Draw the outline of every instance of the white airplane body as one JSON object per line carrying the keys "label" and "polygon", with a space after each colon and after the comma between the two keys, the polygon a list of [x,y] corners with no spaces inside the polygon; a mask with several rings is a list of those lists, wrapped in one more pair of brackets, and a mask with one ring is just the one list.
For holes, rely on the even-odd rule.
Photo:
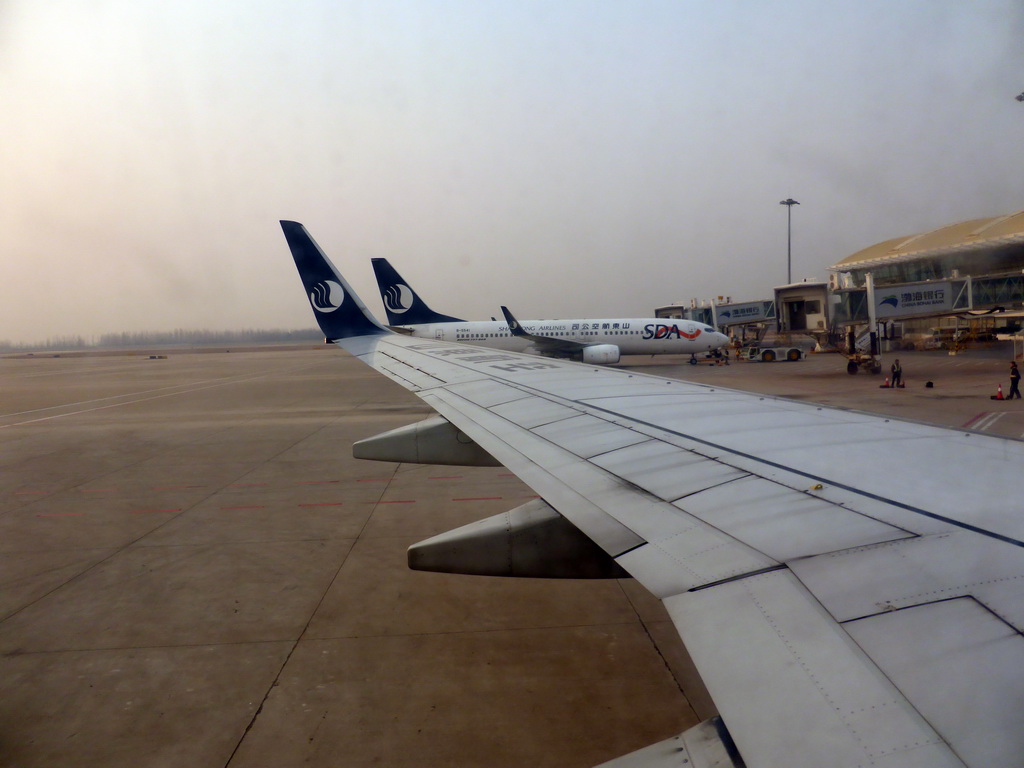
{"label": "white airplane body", "polygon": [[[672,354],[702,354],[721,347],[724,343],[720,337],[724,336],[703,324],[689,321],[643,318],[614,318],[608,319],[534,320],[519,321],[523,328],[532,335],[587,345],[613,345],[618,347],[622,355]],[[457,323],[433,323],[411,326],[393,326],[399,329],[410,331],[413,337],[470,343],[504,350],[529,353],[536,351],[534,342],[513,336],[506,321],[466,321]]]}
{"label": "white airplane body", "polygon": [[1024,734],[1024,517],[1017,506],[1024,442],[602,367],[397,334],[380,325],[300,224],[281,222],[312,308],[327,338],[424,400],[439,416],[355,443],[355,456],[401,462],[505,466],[533,489],[538,498],[514,510],[434,537],[409,548],[409,565],[420,570],[500,576],[633,578],[662,601],[720,715],[671,738],[604,764],[609,768],[868,768],[999,768],[1022,764]]}
{"label": "white airplane body", "polygon": [[712,352],[727,345],[730,339],[709,326],[693,321],[658,318],[621,318],[518,321],[528,336],[513,335],[507,322],[495,320],[483,321],[467,321],[434,312],[385,259],[372,259],[390,327],[415,337],[464,343],[510,351],[574,359],[596,364],[615,363],[623,355],[685,354],[691,356]]}

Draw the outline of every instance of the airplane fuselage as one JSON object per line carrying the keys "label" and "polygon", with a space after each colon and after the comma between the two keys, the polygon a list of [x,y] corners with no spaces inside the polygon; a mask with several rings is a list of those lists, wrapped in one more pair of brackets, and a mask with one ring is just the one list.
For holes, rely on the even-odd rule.
{"label": "airplane fuselage", "polygon": [[[722,347],[729,339],[704,324],[685,320],[648,318],[625,318],[627,319],[567,320],[536,320],[520,321],[520,325],[529,334],[589,345],[609,344],[617,346],[623,355],[666,354],[700,354]],[[535,346],[531,340],[513,337],[505,321],[466,321],[396,326],[411,332],[413,336],[447,341],[462,342],[511,351],[530,351]]]}

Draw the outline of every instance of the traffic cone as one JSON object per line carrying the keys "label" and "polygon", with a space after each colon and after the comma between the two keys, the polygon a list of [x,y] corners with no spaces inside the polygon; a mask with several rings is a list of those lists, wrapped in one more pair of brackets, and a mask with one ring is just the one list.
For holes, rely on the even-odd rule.
{"label": "traffic cone", "polygon": [[997,394],[990,399],[997,400],[1003,400],[1004,398],[1001,386],[1001,383],[997,385]]}
{"label": "traffic cone", "polygon": [[879,384],[880,388],[890,388],[890,383],[888,375],[885,380],[884,384],[880,385]]}

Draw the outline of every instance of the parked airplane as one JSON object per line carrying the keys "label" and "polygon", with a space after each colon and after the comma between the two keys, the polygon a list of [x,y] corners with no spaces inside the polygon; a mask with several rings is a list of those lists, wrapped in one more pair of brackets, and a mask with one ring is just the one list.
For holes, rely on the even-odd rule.
{"label": "parked airplane", "polygon": [[1020,765],[1024,742],[1024,519],[1016,505],[1024,442],[646,375],[391,333],[378,323],[299,223],[281,223],[315,316],[327,338],[423,399],[439,416],[356,443],[355,455],[399,462],[476,464],[498,461],[532,487],[539,497],[519,508],[419,543],[408,552],[411,567],[445,572],[548,577],[617,577],[627,572],[662,601],[720,715],[674,737],[605,764],[617,768],[648,766],[795,768],[965,768]]}
{"label": "parked airplane", "polygon": [[469,343],[506,350],[579,360],[596,364],[618,363],[621,355],[691,354],[691,362],[697,363],[695,355],[713,351],[729,344],[728,337],[701,323],[660,318],[624,318],[557,320],[527,320],[520,323],[526,334],[513,334],[506,321],[468,321],[434,312],[384,258],[374,258],[372,262],[389,324],[416,337]]}

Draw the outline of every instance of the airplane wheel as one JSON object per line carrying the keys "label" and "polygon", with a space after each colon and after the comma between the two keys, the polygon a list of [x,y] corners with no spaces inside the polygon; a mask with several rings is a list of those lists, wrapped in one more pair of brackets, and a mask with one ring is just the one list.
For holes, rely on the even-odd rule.
{"label": "airplane wheel", "polygon": [[691,357],[689,361],[690,364],[692,365],[696,365],[698,364],[698,360],[697,362],[696,358]]}

